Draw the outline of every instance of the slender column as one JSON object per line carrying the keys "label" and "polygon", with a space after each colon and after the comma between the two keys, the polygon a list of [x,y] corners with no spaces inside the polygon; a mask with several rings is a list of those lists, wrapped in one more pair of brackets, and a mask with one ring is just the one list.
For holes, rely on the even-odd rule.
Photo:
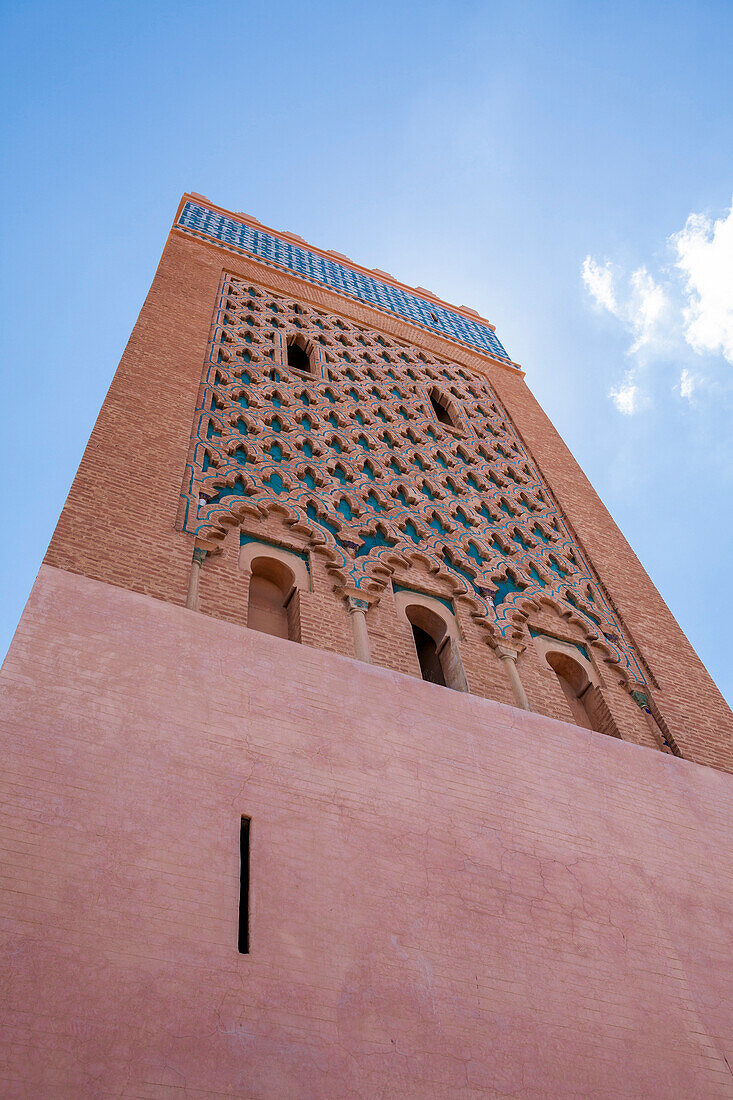
{"label": "slender column", "polygon": [[356,658],[366,663],[371,663],[370,643],[366,621],[366,613],[369,606],[369,602],[353,597],[347,597],[347,603],[354,640]]}
{"label": "slender column", "polygon": [[193,552],[193,556],[191,564],[186,604],[187,609],[198,610],[198,595],[199,583],[201,572],[206,555],[206,550],[201,548],[195,548]]}
{"label": "slender column", "polygon": [[517,652],[506,647],[501,646],[497,648],[497,652],[507,672],[517,706],[524,710],[531,711],[528,699],[517,668]]}

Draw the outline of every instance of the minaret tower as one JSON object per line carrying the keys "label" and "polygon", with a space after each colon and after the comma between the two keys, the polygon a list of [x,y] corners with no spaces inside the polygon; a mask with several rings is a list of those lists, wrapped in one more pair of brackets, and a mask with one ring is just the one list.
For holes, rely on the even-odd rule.
{"label": "minaret tower", "polygon": [[722,869],[732,850],[724,832],[733,766],[733,717],[697,656],[486,319],[395,279],[188,193],[181,201],[157,273],[92,434],[4,668],[2,733],[9,773],[7,924],[11,946],[7,1079],[12,1096],[443,1096],[726,1095]]}

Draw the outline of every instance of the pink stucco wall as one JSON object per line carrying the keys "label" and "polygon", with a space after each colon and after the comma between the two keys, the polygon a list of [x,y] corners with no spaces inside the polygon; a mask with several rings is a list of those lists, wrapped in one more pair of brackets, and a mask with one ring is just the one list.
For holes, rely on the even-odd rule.
{"label": "pink stucco wall", "polygon": [[[3,1030],[0,1081],[9,1097],[597,1097],[721,1097],[733,1094],[724,1055],[730,1035],[731,778],[722,773],[497,704],[263,635],[105,584],[43,567],[2,674],[0,724],[7,790],[2,825]],[[239,818],[252,816],[252,954],[236,951]]]}

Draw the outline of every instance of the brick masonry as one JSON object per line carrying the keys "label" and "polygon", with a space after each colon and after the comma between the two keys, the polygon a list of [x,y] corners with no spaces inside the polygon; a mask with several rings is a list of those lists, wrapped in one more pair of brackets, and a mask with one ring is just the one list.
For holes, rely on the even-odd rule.
{"label": "brick masonry", "polygon": [[[578,544],[643,671],[660,727],[684,758],[730,770],[733,766],[733,716],[694,651],[575,461],[529,391],[521,371],[379,311],[174,229],[171,233],[153,283],[99,417],[45,559],[53,565],[180,604],[185,604],[193,545],[191,533],[181,530],[179,492],[191,451],[191,436],[223,273],[243,279],[409,346],[469,371],[492,386]],[[588,639],[566,614],[536,603],[521,631],[519,667],[533,710],[566,720],[572,719],[555,677],[530,645],[530,627],[578,644]],[[349,655],[353,651],[347,613],[325,561],[313,561],[314,585],[304,608],[304,642]],[[246,623],[246,583],[237,569],[233,533],[207,562],[201,583],[201,605],[209,614],[241,624]],[[462,656],[471,692],[505,702],[513,700],[491,638],[476,628],[467,603],[457,605],[463,633]],[[622,738],[659,749],[663,744],[629,695],[629,685],[599,649],[594,656],[607,709]],[[412,642],[390,612],[390,585],[367,616],[376,663],[418,674]],[[240,521],[243,529],[281,544],[295,541],[301,549],[312,549],[314,539],[291,537],[282,518],[270,512],[267,516],[249,515]],[[394,572],[393,580],[445,596],[454,591],[444,576],[412,564]]]}
{"label": "brick masonry", "polygon": [[[730,1067],[731,818],[732,716],[678,625],[513,364],[175,228],[95,426],[0,678],[0,738],[4,762],[2,834],[3,1004],[0,1092],[10,1097],[434,1097],[733,1097]],[[357,548],[367,528],[339,514],[322,457],[316,522],[293,504],[302,468],[291,458],[282,500],[252,490],[241,505],[215,487],[231,483],[231,447],[213,448],[205,471],[197,440],[212,358],[224,340],[216,312],[226,280],[244,280],[277,299],[364,332],[366,342],[468,373],[456,386],[464,418],[473,422],[469,388],[490,390],[528,459],[518,484],[503,483],[510,501],[539,486],[564,533],[557,553],[579,585],[576,610],[556,587],[519,602],[502,635],[489,614],[503,566],[456,575],[426,552],[365,556],[364,587],[350,591],[340,547],[350,529]],[[288,608],[302,645],[247,628],[251,568],[242,564],[253,539],[297,558],[306,577]],[[402,601],[405,588],[429,606],[449,607],[467,693],[424,683]],[[581,728],[545,655],[548,643],[588,656],[598,734]],[[237,953],[238,833],[241,814],[252,817],[251,954]],[[256,487],[271,419],[260,376],[249,420]],[[359,640],[347,602],[361,596],[373,663],[354,660]],[[532,713],[517,708],[500,643],[511,643]],[[498,540],[523,585],[545,550],[531,544],[527,557]],[[618,645],[586,616],[590,592],[617,624]],[[224,365],[215,393],[227,424],[238,377]],[[654,720],[633,701],[631,663],[637,662]],[[445,329],[458,324],[449,308],[421,291]],[[203,488],[210,497],[192,527],[184,510]],[[423,431],[414,393],[404,406],[409,430]],[[355,433],[340,409],[339,431],[348,451]],[[437,510],[450,527],[456,507],[445,494]],[[396,497],[381,474],[374,483],[384,505]],[[286,311],[279,358],[297,316]],[[501,481],[507,465],[490,451]],[[364,494],[348,496],[360,516]],[[532,544],[526,514],[517,523]]]}
{"label": "brick masonry", "polygon": [[[731,785],[722,772],[311,647],[273,638],[150,597],[44,565],[10,651],[3,676],[0,727],[7,791],[2,829],[4,957],[1,1092],[12,1097],[446,1097],[730,1097],[730,980]],[[252,815],[251,955],[236,953],[239,815]]]}

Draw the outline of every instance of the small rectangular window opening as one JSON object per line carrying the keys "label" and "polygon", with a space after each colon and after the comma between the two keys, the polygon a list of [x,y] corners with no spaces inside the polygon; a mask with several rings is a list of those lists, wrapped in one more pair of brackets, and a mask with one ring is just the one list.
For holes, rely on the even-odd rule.
{"label": "small rectangular window opening", "polygon": [[238,929],[238,953],[248,954],[250,949],[249,942],[249,889],[250,867],[250,818],[242,815],[240,827],[240,883]]}

